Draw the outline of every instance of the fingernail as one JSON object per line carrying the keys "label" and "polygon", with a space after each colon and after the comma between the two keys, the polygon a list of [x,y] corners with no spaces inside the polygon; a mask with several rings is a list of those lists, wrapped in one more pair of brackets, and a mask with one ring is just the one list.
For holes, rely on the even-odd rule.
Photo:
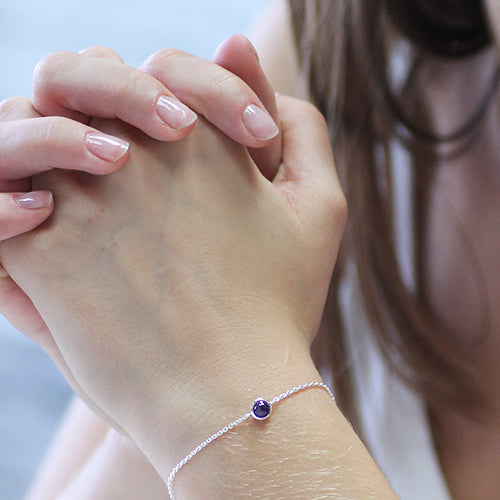
{"label": "fingernail", "polygon": [[178,130],[185,128],[194,123],[198,116],[189,108],[180,102],[167,96],[161,96],[158,100],[156,106],[157,112],[161,120],[173,129]]}
{"label": "fingernail", "polygon": [[106,161],[116,162],[125,155],[129,148],[129,143],[126,141],[109,135],[90,132],[86,138],[86,145],[88,150],[97,157]]}
{"label": "fingernail", "polygon": [[52,204],[52,193],[48,191],[32,191],[34,192],[18,194],[13,195],[14,200],[17,205],[21,208],[28,210],[33,210],[50,207]]}
{"label": "fingernail", "polygon": [[266,141],[271,139],[277,136],[279,132],[279,129],[270,115],[259,107],[251,103],[243,112],[243,121],[247,129],[253,137],[259,140]]}

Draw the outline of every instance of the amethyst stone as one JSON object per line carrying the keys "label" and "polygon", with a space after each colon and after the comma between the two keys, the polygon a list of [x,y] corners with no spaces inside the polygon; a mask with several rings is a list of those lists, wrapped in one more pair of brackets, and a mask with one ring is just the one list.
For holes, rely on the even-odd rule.
{"label": "amethyst stone", "polygon": [[258,420],[264,420],[268,418],[271,414],[272,408],[271,404],[265,400],[260,398],[254,402],[251,413],[253,417]]}

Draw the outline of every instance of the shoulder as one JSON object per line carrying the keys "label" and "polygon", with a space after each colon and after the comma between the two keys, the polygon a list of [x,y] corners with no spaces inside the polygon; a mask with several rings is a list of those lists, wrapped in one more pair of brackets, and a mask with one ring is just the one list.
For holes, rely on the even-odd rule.
{"label": "shoulder", "polygon": [[300,70],[299,60],[293,36],[288,4],[286,0],[273,0],[263,13],[259,21],[250,29],[248,36],[256,48],[263,68],[274,89],[280,93],[303,99],[308,99],[307,83]]}

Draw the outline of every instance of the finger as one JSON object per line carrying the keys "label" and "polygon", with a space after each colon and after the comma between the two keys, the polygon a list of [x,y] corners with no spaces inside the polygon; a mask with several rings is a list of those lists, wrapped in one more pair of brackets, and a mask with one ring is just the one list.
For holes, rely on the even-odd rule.
{"label": "finger", "polygon": [[181,51],[170,49],[164,49],[157,52],[145,61],[141,68],[164,84],[180,100],[199,113],[229,137],[239,143],[249,147],[262,147],[270,143],[279,133],[278,127],[255,92],[240,78],[228,70],[213,62],[207,61]]}
{"label": "finger", "polygon": [[110,60],[114,61],[118,63],[125,64],[123,60],[119,54],[113,50],[107,47],[99,46],[95,46],[93,47],[87,48],[80,51],[79,54],[91,57],[96,57]]}
{"label": "finger", "polygon": [[12,180],[22,179],[53,168],[57,168],[83,171],[95,174],[106,174],[114,171],[125,163],[129,146],[128,142],[116,137],[104,134],[92,128],[69,119],[57,117],[49,117],[30,120],[20,120],[0,123],[0,175],[3,179]]}
{"label": "finger", "polygon": [[0,103],[0,123],[5,122],[23,119],[35,118],[41,116],[35,110],[30,99],[23,97],[12,97],[5,100]]}
{"label": "finger", "polygon": [[[48,218],[54,209],[52,194],[46,191],[36,191],[28,193],[0,193],[0,241],[5,240],[32,230],[38,226]],[[1,310],[4,315],[16,320],[16,327],[27,329],[37,333],[43,329],[44,323],[28,297],[24,293],[9,277],[4,268],[0,264],[0,298]]]}
{"label": "finger", "polygon": [[0,241],[22,234],[31,230],[38,226],[48,218],[53,210],[53,199],[51,193],[47,191],[34,191],[29,193],[0,193]]}
{"label": "finger", "polygon": [[[264,73],[259,61],[256,50],[247,38],[241,35],[234,35],[223,42],[215,51],[213,61],[239,77],[254,91],[277,124],[278,118],[275,93]],[[251,156],[264,176],[271,180],[275,177],[279,167],[281,158],[281,141],[279,136],[264,148],[250,150]]]}
{"label": "finger", "polygon": [[284,96],[278,96],[278,110],[282,125],[283,143],[282,164],[274,182],[275,186],[289,199],[297,210],[298,214],[306,219],[308,223],[334,218],[337,225],[343,226],[347,213],[345,198],[341,189],[335,167],[327,126],[324,118],[316,108],[307,102]]}
{"label": "finger", "polygon": [[108,57],[89,57],[85,55],[67,52],[61,52],[50,55],[40,62],[35,70],[33,88],[33,105],[40,114],[47,116],[64,116],[84,123],[88,122],[90,116],[113,119],[118,118],[131,125],[138,128],[155,139],[171,141],[180,139],[188,135],[192,129],[196,120],[196,114],[172,95],[166,87],[150,75]]}
{"label": "finger", "polygon": [[[40,116],[34,109],[30,99],[23,97],[11,97],[0,103],[0,129],[2,122],[6,122],[24,119],[36,118]],[[0,192],[12,192],[21,191],[25,192],[31,190],[31,179],[29,178],[14,180],[7,180],[2,178],[2,174],[0,170]],[[5,150],[0,143],[0,151]]]}

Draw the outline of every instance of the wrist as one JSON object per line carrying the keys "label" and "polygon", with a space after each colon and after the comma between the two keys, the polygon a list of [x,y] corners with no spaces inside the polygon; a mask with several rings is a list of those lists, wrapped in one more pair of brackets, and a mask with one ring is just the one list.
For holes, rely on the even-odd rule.
{"label": "wrist", "polygon": [[[250,417],[205,447],[178,472],[172,490],[172,498],[178,499],[199,497],[202,491],[209,498],[248,498],[249,495],[258,498],[304,498],[294,483],[298,474],[307,474],[308,469],[303,462],[304,456],[316,454],[322,445],[317,424],[321,419],[314,419],[316,411],[324,416],[335,407],[331,398],[323,389],[297,391],[291,396],[273,405],[272,414],[264,422],[257,421]],[[310,491],[310,484],[304,489]]]}
{"label": "wrist", "polygon": [[[139,423],[131,433],[132,437],[163,478],[166,479],[172,467],[191,450],[219,429],[249,411],[255,399],[259,397],[271,398],[291,388],[308,382],[319,381],[320,377],[312,361],[306,344],[290,342],[286,345],[274,346],[260,344],[258,349],[241,351],[237,355],[225,357],[223,367],[208,363],[185,382],[180,377],[175,385],[167,385],[157,397],[154,414],[149,414],[147,419],[135,419]],[[147,427],[140,424],[148,421]]]}
{"label": "wrist", "polygon": [[[231,498],[235,500],[251,497],[272,499],[293,498],[312,499],[330,497],[333,491],[340,497],[347,497],[358,500],[375,497],[397,499],[389,485],[365,448],[326,391],[315,387],[315,390],[302,390],[282,399],[278,392],[272,392],[280,402],[273,406],[272,414],[267,420],[260,422],[245,416],[250,410],[254,398],[246,402],[245,407],[236,419],[220,417],[221,421],[211,431],[215,435],[205,435],[194,444],[180,451],[157,448],[152,450],[155,467],[166,484],[172,487],[170,498],[177,500],[188,498]],[[297,366],[296,376],[302,379],[300,385],[310,378],[313,372],[319,378],[318,373],[308,364]],[[265,385],[288,384],[285,380],[293,377],[288,375]],[[175,483],[169,482],[174,465]],[[260,391],[260,395],[273,400],[272,396]],[[173,451],[177,454],[176,462],[172,461]],[[187,452],[193,458],[185,460]],[[287,389],[294,387],[293,382]]]}

